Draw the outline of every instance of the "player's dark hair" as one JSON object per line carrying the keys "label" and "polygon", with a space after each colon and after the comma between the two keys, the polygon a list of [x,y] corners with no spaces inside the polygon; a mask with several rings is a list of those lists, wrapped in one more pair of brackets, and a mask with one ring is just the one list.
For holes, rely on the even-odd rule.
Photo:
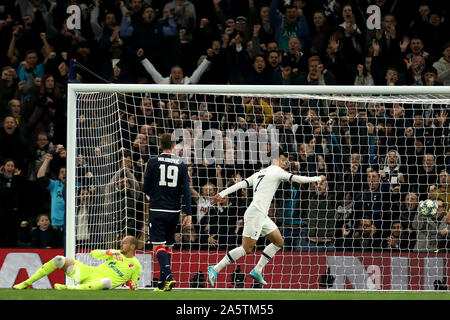
{"label": "player's dark hair", "polygon": [[175,141],[172,140],[172,134],[170,133],[165,133],[160,136],[160,143],[159,143],[162,150],[171,150],[173,145],[175,144]]}

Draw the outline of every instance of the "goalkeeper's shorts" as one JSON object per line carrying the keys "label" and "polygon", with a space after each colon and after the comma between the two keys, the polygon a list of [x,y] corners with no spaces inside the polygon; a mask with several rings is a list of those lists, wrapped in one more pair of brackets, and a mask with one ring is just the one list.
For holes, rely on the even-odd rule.
{"label": "goalkeeper's shorts", "polygon": [[88,283],[93,281],[96,280],[104,278],[105,276],[97,272],[96,268],[87,265],[83,263],[76,260],[74,260],[74,267],[72,271],[68,274],[66,275],[68,276],[76,282],[80,284]]}

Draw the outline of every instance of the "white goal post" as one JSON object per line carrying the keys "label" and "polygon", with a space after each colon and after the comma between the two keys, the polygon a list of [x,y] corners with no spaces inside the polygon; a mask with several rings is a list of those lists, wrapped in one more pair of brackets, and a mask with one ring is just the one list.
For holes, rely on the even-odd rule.
{"label": "white goal post", "polygon": [[[80,120],[80,104],[88,112],[92,112],[92,121],[94,121],[97,114],[94,109],[104,104],[108,104],[108,110],[111,114],[111,124],[100,121],[99,127],[94,127],[103,133],[102,140],[109,135],[110,130],[117,130],[121,131],[117,136],[123,137],[129,133],[121,133],[124,129],[123,124],[126,120],[122,119],[123,114],[120,114],[118,105],[116,100],[118,100],[117,94],[125,95],[134,105],[126,105],[126,106],[137,110],[142,97],[154,95],[187,95],[187,100],[190,96],[201,95],[207,95],[228,97],[236,97],[267,98],[269,107],[272,108],[269,99],[273,97],[277,99],[277,108],[290,111],[301,107],[298,105],[283,105],[284,101],[298,100],[305,101],[305,105],[309,108],[309,104],[313,101],[320,101],[310,108],[316,110],[320,119],[322,110],[329,108],[330,105],[337,106],[337,101],[348,102],[354,102],[363,109],[368,111],[368,106],[372,104],[380,104],[388,106],[386,109],[393,110],[395,105],[400,105],[400,109],[404,111],[410,107],[412,118],[406,120],[415,123],[414,117],[416,108],[421,110],[421,114],[433,109],[434,105],[439,106],[439,110],[449,112],[450,98],[450,87],[444,86],[423,87],[415,86],[280,86],[215,85],[167,85],[145,84],[91,84],[69,83],[67,93],[68,105],[67,114],[68,123],[67,130],[67,161],[66,194],[66,224],[65,255],[74,259],[78,250],[89,250],[92,246],[88,244],[80,247],[79,243],[89,243],[80,241],[79,233],[81,229],[78,228],[80,224],[77,218],[79,195],[78,196],[79,182],[77,179],[79,168],[80,145],[78,139],[83,139],[84,135],[80,138],[81,133],[80,122],[84,121],[87,117],[84,111]],[[421,262],[421,268],[425,268],[427,263],[434,269],[421,275],[424,280],[420,285],[415,283],[411,284],[410,280],[404,279],[401,276],[405,268],[412,267],[407,265],[403,265],[403,260],[392,260],[389,270],[393,270],[391,275],[390,284],[386,288],[404,290],[415,289],[431,290],[438,279],[439,281],[446,277],[450,267],[445,263],[425,260],[425,262]],[[381,282],[381,284],[374,280],[377,272],[370,269],[378,263],[374,262],[373,264],[363,262],[364,274],[361,279],[356,279],[350,280],[354,289],[381,289],[385,288]],[[327,288],[340,289],[346,289],[344,277],[350,277],[350,273],[358,269],[357,265],[352,271],[340,269],[339,261],[332,267],[333,279],[333,283]],[[326,150],[331,159],[336,159],[333,149],[333,131],[334,129],[330,123],[323,123],[319,121],[320,124],[312,125],[313,130],[321,126],[320,133],[322,129],[324,134],[319,133],[320,137],[325,136],[325,131],[329,130],[327,135],[330,139],[330,145],[326,146],[322,145]],[[367,157],[373,160],[379,147],[376,142],[372,142],[368,143],[371,135],[364,130],[367,140],[357,140],[368,144],[360,145],[360,150],[367,148]],[[345,172],[346,162],[344,166],[343,158],[338,160],[331,161],[339,161],[340,166],[336,166],[329,172],[333,177],[340,176],[333,185],[337,188],[339,184],[343,183],[342,177]],[[381,130],[386,130],[385,138],[389,139],[389,133],[388,129],[396,128],[394,123],[396,119],[396,115],[391,116],[387,113],[382,116],[388,119],[395,119]],[[444,141],[442,146],[433,150],[445,151],[449,152],[448,137],[439,137]],[[106,155],[99,153],[98,158],[103,157],[103,163],[108,167],[108,159],[115,158],[115,156],[110,154]],[[107,210],[112,207],[105,204],[102,208],[93,208],[99,211],[98,215],[107,215]],[[91,149],[94,140],[90,141],[90,134],[97,134],[90,130],[86,130],[87,134],[86,143]],[[337,121],[347,117],[346,113],[340,114],[339,107],[337,107],[337,114],[332,117]],[[314,270],[323,268],[311,265],[306,268],[301,267],[295,268],[296,272],[303,272],[309,268]],[[288,288],[313,288],[314,286],[308,287],[308,284],[302,284],[300,279],[297,278],[298,284]],[[114,146],[111,152],[116,152],[123,156],[125,147]],[[416,250],[412,247],[407,250],[401,252],[401,254],[417,254],[421,250]],[[106,176],[110,179],[111,173],[123,161],[119,159],[115,165],[104,178],[106,182]],[[226,280],[223,280],[222,287],[228,287],[230,271],[227,271]],[[375,170],[379,175],[380,179],[384,178],[384,172],[382,166]],[[285,259],[291,264],[301,264],[301,262],[293,262],[296,256],[290,256]],[[406,187],[398,201],[403,202],[403,197],[411,193]],[[109,217],[105,220],[96,220],[95,224],[109,224]],[[319,237],[315,238],[309,234],[307,236],[310,241],[322,241]],[[322,113],[322,118],[325,119],[331,118],[328,111]],[[424,125],[434,129],[436,125],[431,119],[429,124]],[[270,288],[286,288],[281,282]],[[386,148],[383,156],[383,160],[388,157],[389,148]],[[306,145],[320,145],[315,139],[313,143],[307,142]],[[290,162],[299,164],[301,162],[293,157]],[[211,262],[211,258],[205,257],[198,260]],[[436,185],[435,191],[440,187],[439,181],[432,182]],[[380,249],[383,249],[381,243],[385,243],[386,239],[382,238],[380,241]],[[355,256],[360,257],[360,251],[358,248],[355,252]],[[326,274],[314,275],[315,278],[328,275],[328,270]],[[280,228],[283,228],[283,221],[278,219]],[[273,119],[276,113],[274,108],[270,118]],[[311,132],[311,137],[317,138],[318,134]],[[244,172],[249,176],[254,172],[249,170]],[[394,278],[394,272],[398,272],[400,278]],[[366,130],[366,124],[371,121],[365,120],[363,129]],[[364,211],[364,201],[361,199],[362,203],[361,211]],[[125,228],[129,227],[125,216]],[[447,260],[446,251],[443,249],[445,260]],[[375,123],[373,130],[378,130],[377,124]],[[302,126],[302,122],[296,123],[299,128]],[[195,132],[195,128],[192,125],[189,129]],[[145,205],[142,205],[139,210],[145,210]],[[448,133],[449,128],[447,127],[442,130]],[[189,283],[184,283],[183,287],[189,287]],[[138,222],[140,226],[144,224],[143,220]],[[196,185],[197,190],[200,190],[201,185]],[[328,265],[330,265],[332,258],[328,259]],[[112,128],[115,121],[119,124],[114,124],[116,129]],[[272,123],[265,123],[266,128]],[[365,167],[372,167],[367,162]],[[112,143],[121,143],[117,141],[109,141]],[[447,210],[449,204],[444,202]],[[440,228],[437,232],[442,231],[442,224]],[[314,155],[314,146],[312,146],[312,152]],[[350,158],[352,152],[347,152]],[[304,261],[301,256],[298,261]],[[139,98],[136,98],[135,94],[139,94]],[[345,139],[344,132],[341,139]],[[135,203],[133,209],[137,211]],[[445,125],[449,122],[444,119]],[[207,248],[206,256],[210,250]],[[233,266],[231,271],[235,270],[235,266]],[[440,240],[445,240],[440,235]],[[395,271],[398,266],[400,271]],[[104,190],[110,190],[106,186]],[[280,212],[284,208],[278,208]],[[335,273],[341,270],[341,274]],[[344,151],[340,150],[341,156]],[[364,111],[365,116],[369,115]],[[393,219],[390,223],[396,222]],[[336,257],[341,256],[340,252]],[[357,227],[353,225],[355,231]],[[194,101],[196,104],[201,102]],[[326,145],[326,138],[323,138],[325,142]],[[440,155],[444,158],[445,154]],[[364,193],[363,188],[360,192]],[[244,114],[246,109],[244,105]],[[416,194],[419,191],[414,190]],[[281,276],[275,279],[281,279]],[[101,201],[96,204],[100,205]],[[392,253],[393,249],[388,252]],[[169,102],[164,100],[166,104]]]}

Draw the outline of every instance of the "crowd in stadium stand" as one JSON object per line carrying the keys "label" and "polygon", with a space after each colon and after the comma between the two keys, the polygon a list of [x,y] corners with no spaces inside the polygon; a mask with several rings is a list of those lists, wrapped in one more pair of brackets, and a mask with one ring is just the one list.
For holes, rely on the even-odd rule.
{"label": "crowd in stadium stand", "polygon": [[[124,83],[290,85],[376,85],[441,86],[450,84],[450,5],[447,1],[362,0],[358,1],[320,0],[107,0],[2,0],[0,4],[1,74],[0,89],[0,216],[4,228],[0,236],[0,247],[62,247],[65,219],[65,177],[67,122],[66,83]],[[104,203],[133,202],[132,211],[113,208],[117,213],[138,217],[139,223],[129,228],[139,231],[143,228],[141,178],[148,157],[158,154],[157,136],[165,131],[192,128],[194,121],[201,121],[204,129],[279,130],[284,151],[288,153],[292,172],[304,175],[326,174],[327,183],[306,185],[283,184],[269,213],[285,236],[285,250],[302,251],[357,250],[413,250],[424,251],[447,250],[450,219],[450,122],[447,105],[424,105],[371,103],[365,104],[337,99],[327,104],[299,99],[167,95],[143,98],[122,96],[120,107],[126,152],[122,153],[123,166],[104,191],[95,187],[95,176],[79,189],[77,241],[91,241],[89,198],[105,196]],[[196,209],[193,227],[177,234],[177,248],[225,249],[239,243],[243,225],[242,215],[251,198],[251,190],[242,190],[216,206],[209,206],[209,200],[214,194],[259,169],[258,165],[205,164],[191,166],[193,205]],[[417,216],[418,202],[428,198],[437,199],[438,213],[432,220]],[[380,7],[380,27],[369,27],[373,17],[366,11],[371,4]],[[74,24],[66,10],[70,4],[80,8],[80,25]],[[77,164],[85,177],[93,175],[80,153]],[[103,155],[100,142],[93,152]],[[95,130],[96,123],[85,123],[89,129]]]}

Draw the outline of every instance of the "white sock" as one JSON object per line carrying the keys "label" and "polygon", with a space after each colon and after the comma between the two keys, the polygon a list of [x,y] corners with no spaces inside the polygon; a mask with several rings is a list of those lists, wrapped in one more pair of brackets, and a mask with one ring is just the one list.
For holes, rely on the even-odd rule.
{"label": "white sock", "polygon": [[281,248],[271,243],[264,249],[260,258],[257,264],[254,269],[256,273],[261,273],[263,268],[265,267],[265,266],[270,260]]}
{"label": "white sock", "polygon": [[240,246],[228,252],[216,266],[214,266],[214,270],[218,272],[219,272],[225,267],[232,263],[233,263],[240,258],[246,255],[245,249],[241,246]]}

